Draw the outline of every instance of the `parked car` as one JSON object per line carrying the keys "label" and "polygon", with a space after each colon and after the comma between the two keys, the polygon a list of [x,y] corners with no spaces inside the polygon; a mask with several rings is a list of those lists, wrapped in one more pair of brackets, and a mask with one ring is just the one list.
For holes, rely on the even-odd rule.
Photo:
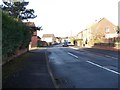
{"label": "parked car", "polygon": [[68,42],[68,46],[73,46],[75,45],[70,42]]}
{"label": "parked car", "polygon": [[68,46],[67,42],[64,42],[63,45],[63,47],[68,47]]}

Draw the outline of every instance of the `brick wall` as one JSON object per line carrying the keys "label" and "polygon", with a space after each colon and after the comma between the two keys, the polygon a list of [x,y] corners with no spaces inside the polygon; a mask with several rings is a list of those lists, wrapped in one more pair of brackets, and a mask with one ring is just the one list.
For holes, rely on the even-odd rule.
{"label": "brick wall", "polygon": [[31,48],[36,47],[37,47],[37,43],[38,39],[37,36],[32,36],[31,43]]}

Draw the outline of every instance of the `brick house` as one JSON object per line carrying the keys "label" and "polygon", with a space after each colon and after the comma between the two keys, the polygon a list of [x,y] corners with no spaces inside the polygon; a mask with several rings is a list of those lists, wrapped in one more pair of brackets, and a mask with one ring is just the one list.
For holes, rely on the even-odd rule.
{"label": "brick house", "polygon": [[102,42],[105,43],[106,35],[109,34],[115,34],[117,30],[115,25],[110,22],[110,21],[105,18],[103,18],[94,25],[90,28],[89,29],[89,30],[91,34],[91,39],[94,39],[94,42],[99,43],[99,42],[102,43]]}
{"label": "brick house", "polygon": [[38,40],[42,40],[37,36],[37,32],[36,27],[34,23],[35,22],[28,22],[24,24],[28,25],[26,26],[32,27],[29,29],[32,29],[33,33],[30,44],[29,43],[29,48],[37,47],[38,43]]}
{"label": "brick house", "polygon": [[117,30],[116,26],[110,22],[110,21],[105,18],[100,19],[98,22],[97,22],[90,26],[86,29],[82,31],[79,33],[78,32],[78,36],[82,39],[83,39],[83,44],[85,44],[87,46],[92,46],[96,43],[108,43],[109,41],[110,40],[105,37],[109,34],[110,35],[111,34],[115,34]]}

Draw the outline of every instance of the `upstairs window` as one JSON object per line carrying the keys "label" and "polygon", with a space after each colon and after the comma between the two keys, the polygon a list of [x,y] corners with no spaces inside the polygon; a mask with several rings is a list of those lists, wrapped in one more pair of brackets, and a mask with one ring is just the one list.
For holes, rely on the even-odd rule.
{"label": "upstairs window", "polygon": [[110,31],[110,30],[107,26],[105,29],[106,34],[107,33],[111,32]]}

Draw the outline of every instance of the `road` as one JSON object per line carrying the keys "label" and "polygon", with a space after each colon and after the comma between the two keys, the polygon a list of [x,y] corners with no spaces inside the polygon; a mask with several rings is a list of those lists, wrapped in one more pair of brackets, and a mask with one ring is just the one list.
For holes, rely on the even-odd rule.
{"label": "road", "polygon": [[53,73],[54,79],[55,77],[56,82],[60,88],[118,88],[118,77],[120,74],[118,71],[118,63],[117,54],[115,54],[115,52],[102,51],[102,50],[100,51],[94,50],[94,52],[90,50],[84,49],[76,49],[68,47],[63,47],[59,45],[52,47],[46,50],[49,52],[49,61],[51,69]]}

